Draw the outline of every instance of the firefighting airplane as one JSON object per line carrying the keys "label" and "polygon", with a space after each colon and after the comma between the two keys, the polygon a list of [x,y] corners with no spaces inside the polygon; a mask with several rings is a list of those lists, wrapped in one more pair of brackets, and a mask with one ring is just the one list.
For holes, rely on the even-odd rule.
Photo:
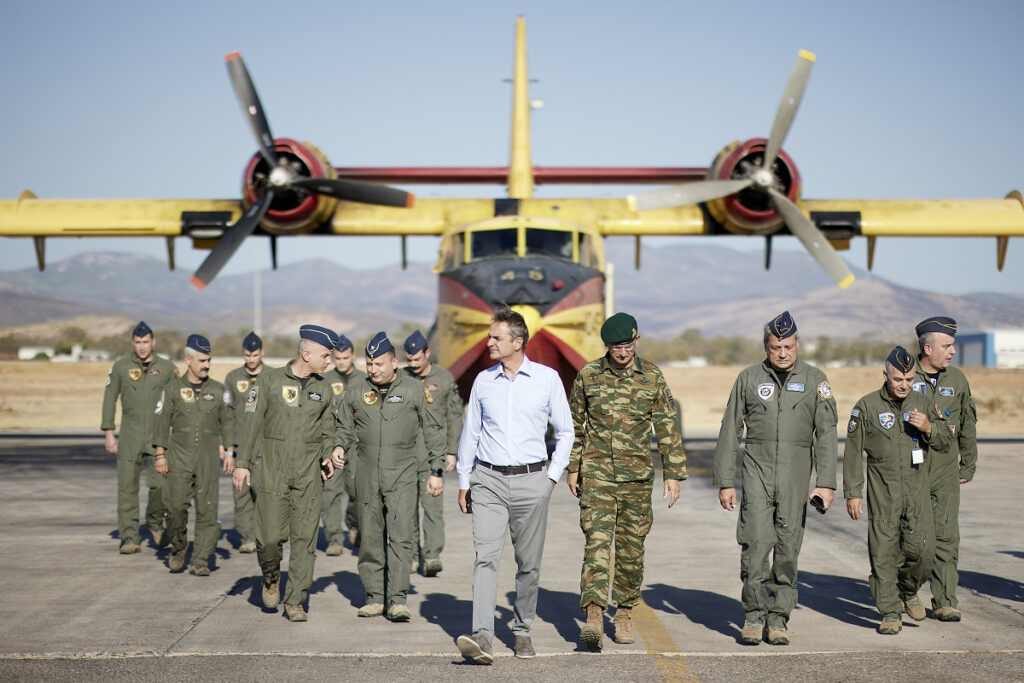
{"label": "firefighting airplane", "polygon": [[[404,265],[406,236],[439,235],[439,312],[429,341],[437,357],[457,377],[464,399],[477,372],[491,364],[485,347],[492,307],[504,302],[523,315],[531,332],[530,358],[557,369],[568,387],[581,364],[604,353],[598,329],[611,310],[611,275],[605,265],[603,236],[635,236],[638,268],[641,235],[760,235],[766,238],[766,267],[770,262],[772,236],[793,234],[841,288],[855,279],[838,254],[858,235],[868,239],[868,268],[872,267],[875,242],[879,236],[990,236],[996,239],[998,269],[1003,267],[1009,237],[1024,235],[1024,199],[1017,190],[1000,200],[809,200],[801,198],[802,182],[794,160],[781,148],[800,104],[815,56],[801,50],[786,85],[769,137],[728,144],[708,168],[534,167],[531,160],[525,22],[520,16],[516,26],[511,151],[509,167],[334,167],[314,144],[273,136],[248,71],[237,52],[226,57],[230,80],[260,150],[246,164],[241,200],[100,200],[38,199],[26,189],[17,200],[0,201],[0,236],[33,238],[40,271],[45,267],[45,238],[75,236],[161,236],[166,239],[170,266],[174,267],[174,238],[190,237],[195,248],[211,250],[191,281],[205,288],[249,235],[268,235],[275,266],[277,237],[295,235],[400,235]],[[666,188],[620,198],[535,199],[534,185],[544,183],[604,184],[672,184]],[[446,198],[414,201],[413,195],[382,183],[507,183],[507,197],[488,199]]]}

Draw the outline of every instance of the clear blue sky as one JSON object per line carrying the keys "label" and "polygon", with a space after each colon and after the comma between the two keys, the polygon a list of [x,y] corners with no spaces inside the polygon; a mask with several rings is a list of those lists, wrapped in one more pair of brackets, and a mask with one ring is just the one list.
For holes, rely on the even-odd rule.
{"label": "clear blue sky", "polygon": [[[1022,2],[729,2],[473,1],[451,2],[67,2],[7,2],[0,3],[0,137],[3,141],[0,197],[13,198],[26,187],[41,197],[229,198],[238,196],[242,169],[255,147],[229,84],[223,56],[241,50],[253,76],[275,135],[312,141],[337,165],[503,165],[507,163],[513,35],[516,14],[526,15],[533,96],[546,101],[533,120],[534,163],[541,165],[706,165],[723,145],[734,140],[766,135],[798,49],[814,51],[819,59],[786,146],[803,175],[805,198],[996,198],[1024,185]],[[988,290],[1024,293],[1024,240],[1011,240],[1005,273],[995,272],[995,240],[890,240],[878,243],[875,271],[903,284],[925,283],[948,293]],[[398,262],[398,238],[305,238],[280,241],[281,262],[317,254],[356,267]],[[162,240],[49,240],[50,261],[83,251],[118,250],[164,255]],[[0,240],[0,270],[35,264],[30,240]],[[240,272],[268,263],[265,240],[251,240],[226,272]],[[503,188],[420,187],[411,188],[423,197],[501,195]],[[623,188],[555,188],[539,188],[542,196],[620,195]],[[411,239],[412,259],[434,261],[436,239]],[[191,269],[206,255],[179,239],[178,267]],[[866,244],[861,240],[845,258],[864,268]],[[759,249],[761,240],[729,240],[727,245]],[[791,238],[777,248],[798,248]]]}

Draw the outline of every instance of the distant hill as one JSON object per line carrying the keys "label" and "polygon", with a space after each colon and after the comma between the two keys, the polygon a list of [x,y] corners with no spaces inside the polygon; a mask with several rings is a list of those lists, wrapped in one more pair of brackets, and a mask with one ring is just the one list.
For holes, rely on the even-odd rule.
{"label": "distant hill", "polygon": [[[674,245],[643,249],[641,271],[633,270],[632,241],[607,240],[607,259],[615,264],[615,309],[634,313],[646,335],[666,339],[694,327],[706,336],[758,336],[765,320],[786,308],[793,313],[806,339],[824,335],[839,339],[907,340],[915,323],[927,315],[939,313],[957,318],[962,329],[1024,327],[1024,297],[1002,294],[940,295],[909,289],[854,268],[858,281],[842,291],[802,252],[776,251],[771,272],[763,269],[763,253],[738,251],[720,245]],[[215,335],[253,326],[253,274],[221,276],[202,292],[191,286],[189,271],[169,271],[165,263],[149,256],[91,252],[51,264],[43,274],[32,268],[0,273],[0,331],[40,324],[68,324],[122,334],[127,320],[144,319],[156,328],[202,331]],[[406,271],[397,266],[357,271],[326,260],[307,260],[260,273],[263,329],[270,334],[290,335],[301,322],[318,321],[353,337],[411,322],[428,329],[437,312],[437,277],[426,263],[411,263]]]}

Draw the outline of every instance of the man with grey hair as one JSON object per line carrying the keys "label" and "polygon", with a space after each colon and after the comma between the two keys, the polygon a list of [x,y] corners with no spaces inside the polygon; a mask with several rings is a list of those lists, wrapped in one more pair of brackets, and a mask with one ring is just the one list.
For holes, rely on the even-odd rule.
{"label": "man with grey hair", "polygon": [[299,622],[308,618],[303,606],[312,582],[324,480],[331,478],[335,472],[330,457],[334,424],[332,389],[322,374],[328,366],[337,338],[333,331],[316,325],[302,325],[299,330],[300,338],[297,357],[283,367],[264,370],[259,384],[251,388],[245,407],[245,429],[238,453],[233,485],[238,492],[251,482],[251,465],[258,443],[262,443],[261,477],[256,484],[256,533],[257,555],[263,574],[262,600],[265,609],[276,610],[280,598],[279,581],[284,542],[290,542],[289,577],[285,599],[285,613],[290,621]]}
{"label": "man with grey hair", "polygon": [[[759,645],[767,628],[767,641],[774,645],[789,645],[788,619],[797,602],[797,562],[803,539],[806,506],[809,499],[822,514],[832,504],[836,482],[837,442],[837,412],[829,383],[823,371],[798,360],[799,340],[796,324],[787,310],[767,323],[764,330],[766,359],[741,371],[729,396],[716,447],[713,469],[721,506],[730,512],[736,509],[737,498],[735,484],[736,458],[745,425],[746,437],[742,455],[742,498],[736,536],[741,548],[742,603],[746,615],[740,639],[743,644]],[[816,487],[808,494],[812,466],[816,473]]]}
{"label": "man with grey hair", "polygon": [[183,570],[188,542],[187,526],[189,504],[195,499],[195,539],[189,572],[193,576],[210,576],[209,562],[221,532],[217,519],[219,496],[218,474],[221,466],[226,474],[231,474],[234,467],[233,453],[235,447],[234,422],[229,393],[222,384],[209,378],[211,346],[206,338],[196,333],[188,337],[184,351],[186,371],[182,377],[168,384],[156,409],[156,425],[153,439],[156,472],[167,479],[164,490],[171,546],[168,568],[174,573]]}
{"label": "man with grey hair", "polygon": [[915,328],[921,348],[912,389],[925,396],[935,412],[935,416],[944,419],[952,438],[947,448],[933,448],[929,469],[936,542],[934,563],[930,580],[931,585],[933,618],[945,622],[958,622],[962,619],[956,595],[958,580],[959,529],[958,522],[961,485],[968,483],[974,477],[978,456],[976,433],[977,414],[969,383],[962,371],[950,365],[955,354],[956,321],[950,317],[934,316],[921,321]]}
{"label": "man with grey hair", "polygon": [[[458,451],[459,505],[462,512],[473,516],[473,537],[476,556],[473,580],[472,634],[459,636],[456,644],[464,657],[479,664],[491,664],[498,571],[506,536],[510,532],[518,568],[512,630],[515,636],[515,656],[526,659],[535,656],[530,627],[535,616],[550,493],[566,468],[574,436],[572,417],[562,381],[555,370],[532,361],[524,353],[530,334],[522,315],[504,306],[495,311],[486,346],[495,365],[479,373],[473,382]],[[549,460],[544,436],[550,420],[555,430],[555,449]]]}

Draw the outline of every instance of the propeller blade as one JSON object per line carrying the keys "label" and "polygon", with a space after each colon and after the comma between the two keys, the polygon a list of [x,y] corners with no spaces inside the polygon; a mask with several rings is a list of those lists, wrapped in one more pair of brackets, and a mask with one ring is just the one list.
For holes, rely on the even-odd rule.
{"label": "propeller blade", "polygon": [[791,232],[798,238],[809,253],[838,284],[842,288],[846,288],[854,281],[855,277],[824,235],[813,222],[808,219],[799,208],[784,195],[776,190],[768,188],[777,209],[784,219]]}
{"label": "propeller blade", "polygon": [[384,185],[366,182],[328,178],[299,178],[291,181],[291,186],[345,200],[377,205],[408,208],[412,206],[414,201],[414,194]]}
{"label": "propeller blade", "polygon": [[627,199],[640,211],[660,209],[706,202],[715,199],[733,194],[750,186],[753,182],[748,179],[731,179],[727,180],[708,180],[678,185],[636,195],[632,195]]}
{"label": "propeller blade", "polygon": [[243,113],[257,141],[261,154],[272,168],[277,165],[277,156],[274,150],[274,143],[270,128],[254,86],[240,53],[234,52],[225,57],[230,78]]}
{"label": "propeller blade", "polygon": [[814,62],[816,58],[814,54],[805,50],[801,50],[792,70],[779,105],[766,148],[762,168],[771,171],[777,156],[786,138],[799,106]]}
{"label": "propeller blade", "polygon": [[267,211],[273,199],[273,190],[268,190],[257,203],[251,205],[241,218],[222,235],[211,252],[200,266],[191,279],[192,284],[201,289],[205,288],[215,277],[241,245],[245,238],[252,234],[254,230]]}

